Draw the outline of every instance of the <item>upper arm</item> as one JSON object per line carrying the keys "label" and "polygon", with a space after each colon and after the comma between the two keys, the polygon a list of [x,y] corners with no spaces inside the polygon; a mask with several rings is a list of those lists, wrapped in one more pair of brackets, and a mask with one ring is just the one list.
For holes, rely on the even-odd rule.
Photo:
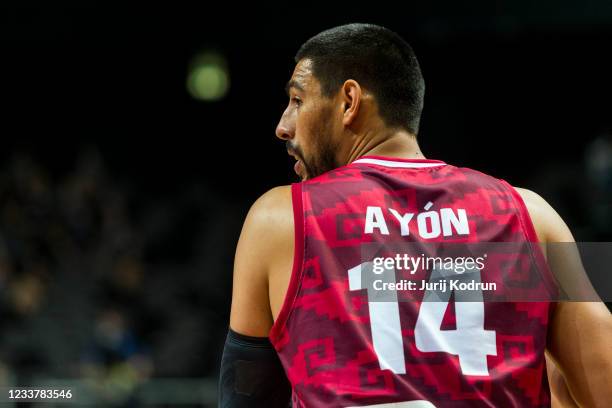
{"label": "upper arm", "polygon": [[275,263],[280,262],[281,258],[292,251],[293,223],[293,217],[290,186],[283,186],[272,189],[260,197],[251,207],[244,223],[235,254],[231,313],[230,318],[230,326],[234,331],[246,335],[258,337],[267,337],[273,322],[270,306],[268,286],[270,270],[274,268]]}
{"label": "upper arm", "polygon": [[548,263],[563,288],[573,292],[570,296],[571,301],[557,303],[549,328],[548,351],[558,365],[565,377],[571,394],[578,403],[596,407],[612,398],[607,379],[612,378],[612,348],[609,341],[612,336],[612,317],[603,302],[593,301],[596,297],[582,266],[577,248],[573,243],[574,239],[567,225],[559,215],[542,197],[528,190],[517,189],[525,202],[541,242],[547,243]]}

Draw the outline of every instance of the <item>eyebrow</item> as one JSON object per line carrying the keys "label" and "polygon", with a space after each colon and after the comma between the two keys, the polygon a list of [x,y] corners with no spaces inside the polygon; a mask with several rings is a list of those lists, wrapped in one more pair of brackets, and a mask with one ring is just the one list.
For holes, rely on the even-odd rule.
{"label": "eyebrow", "polygon": [[299,91],[304,92],[304,89],[300,83],[293,79],[288,81],[285,87],[286,93],[289,94],[292,87],[298,90]]}

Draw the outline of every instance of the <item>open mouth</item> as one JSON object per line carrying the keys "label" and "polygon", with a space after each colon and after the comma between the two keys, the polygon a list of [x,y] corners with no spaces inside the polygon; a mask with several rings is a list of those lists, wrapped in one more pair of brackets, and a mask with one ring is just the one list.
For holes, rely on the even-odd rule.
{"label": "open mouth", "polygon": [[288,150],[288,154],[293,157],[296,161],[294,165],[294,170],[297,175],[302,179],[305,179],[305,170],[303,162],[297,154],[291,150]]}
{"label": "open mouth", "polygon": [[303,165],[302,161],[298,159],[294,165],[294,169],[295,173],[299,176],[302,177],[303,169]]}

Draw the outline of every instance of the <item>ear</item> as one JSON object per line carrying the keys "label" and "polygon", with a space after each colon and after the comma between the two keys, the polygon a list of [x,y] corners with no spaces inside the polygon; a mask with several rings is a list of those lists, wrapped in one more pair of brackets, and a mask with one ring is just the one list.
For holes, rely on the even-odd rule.
{"label": "ear", "polygon": [[362,95],[362,89],[357,81],[350,79],[343,83],[341,92],[344,106],[343,123],[346,126],[350,126],[356,119],[359,111]]}

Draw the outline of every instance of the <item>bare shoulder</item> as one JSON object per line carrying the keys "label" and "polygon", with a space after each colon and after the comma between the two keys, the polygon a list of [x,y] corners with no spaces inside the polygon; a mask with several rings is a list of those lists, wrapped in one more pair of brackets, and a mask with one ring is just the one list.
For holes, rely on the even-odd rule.
{"label": "bare shoulder", "polygon": [[273,209],[277,210],[282,209],[288,205],[291,210],[291,185],[285,185],[272,188],[259,197],[252,206],[251,210],[264,211]]}
{"label": "bare shoulder", "polygon": [[258,198],[251,207],[245,220],[242,231],[240,241],[247,241],[248,245],[259,252],[259,255],[265,255],[261,252],[270,252],[273,248],[275,241],[286,239],[293,230],[293,214],[292,205],[291,186],[280,186],[271,189]]}
{"label": "bare shoulder", "polygon": [[545,216],[549,213],[554,210],[546,200],[534,191],[527,189],[518,187],[514,187],[519,194],[523,200],[531,216]]}
{"label": "bare shoulder", "polygon": [[230,323],[231,328],[240,333],[253,336],[267,336],[272,324],[272,317],[269,301],[269,273],[283,258],[292,254],[293,220],[291,193],[290,186],[275,187],[264,194],[252,205],[245,220],[236,250],[234,261],[234,277]]}
{"label": "bare shoulder", "polygon": [[528,211],[540,242],[574,242],[573,237],[568,227],[561,217],[557,212],[545,199],[535,192],[524,188],[514,187],[523,200]]}

